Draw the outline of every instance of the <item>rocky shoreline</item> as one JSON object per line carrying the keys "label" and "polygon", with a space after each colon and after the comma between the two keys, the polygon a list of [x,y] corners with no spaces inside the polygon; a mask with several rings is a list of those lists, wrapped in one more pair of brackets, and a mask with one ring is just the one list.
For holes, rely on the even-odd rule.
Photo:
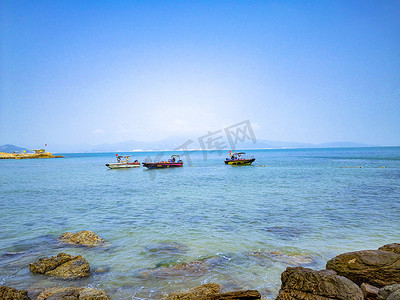
{"label": "rocky shoreline", "polygon": [[[289,267],[281,274],[281,287],[275,300],[330,300],[334,299],[343,300],[400,300],[400,243],[386,244],[377,250],[364,250],[340,254],[327,262],[325,270],[315,270],[301,266]],[[42,258],[29,264],[29,271],[38,276],[48,276],[70,281],[91,276],[92,271],[87,260],[80,255],[74,256],[64,253],[59,253],[55,256]],[[0,286],[0,299],[33,300],[57,299],[72,300],[76,299],[95,300],[103,300],[112,299],[105,291],[88,287],[55,287],[39,289],[19,290],[12,287]],[[207,283],[197,287],[164,295],[162,299],[170,300],[189,299],[215,300],[220,299],[264,299],[258,290],[225,291],[223,286],[216,283]],[[189,272],[194,274],[208,272],[213,265],[218,264],[218,257],[212,257],[170,266],[159,266],[155,268],[142,271],[141,275],[149,280],[154,276],[184,275]],[[77,233],[66,232],[59,237],[58,241],[65,244],[72,244],[82,247],[103,247],[107,242],[91,231],[82,231]],[[275,252],[254,252],[255,257],[266,256],[274,258],[280,257],[284,259],[290,259],[282,254]],[[301,265],[305,265],[309,262],[309,258],[293,257]],[[181,246],[173,244],[168,246],[177,249]]]}
{"label": "rocky shoreline", "polygon": [[0,152],[0,159],[32,159],[51,158],[62,158],[65,157],[60,155],[54,156],[52,153],[48,152],[38,154],[32,153],[10,153]]}

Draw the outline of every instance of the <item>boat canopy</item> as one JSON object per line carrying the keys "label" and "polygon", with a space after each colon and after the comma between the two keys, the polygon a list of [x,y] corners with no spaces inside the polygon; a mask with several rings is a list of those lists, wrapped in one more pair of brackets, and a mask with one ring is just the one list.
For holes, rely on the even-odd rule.
{"label": "boat canopy", "polygon": [[133,155],[122,155],[116,154],[116,156],[117,162],[126,163],[128,163],[130,159],[130,157]]}

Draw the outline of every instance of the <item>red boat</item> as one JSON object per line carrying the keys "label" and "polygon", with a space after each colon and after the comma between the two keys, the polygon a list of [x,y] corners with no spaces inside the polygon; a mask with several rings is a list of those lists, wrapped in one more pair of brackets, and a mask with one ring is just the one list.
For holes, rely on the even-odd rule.
{"label": "red boat", "polygon": [[181,160],[179,155],[172,155],[170,160],[166,161],[156,162],[146,162],[142,163],[143,165],[143,167],[145,167],[149,169],[168,168],[177,167],[182,167],[183,165],[183,161]]}

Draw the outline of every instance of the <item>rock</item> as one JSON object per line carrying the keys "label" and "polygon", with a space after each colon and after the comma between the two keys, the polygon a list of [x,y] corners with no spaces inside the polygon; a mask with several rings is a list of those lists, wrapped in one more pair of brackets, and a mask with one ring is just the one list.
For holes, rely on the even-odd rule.
{"label": "rock", "polygon": [[271,261],[283,263],[291,266],[295,266],[308,265],[314,262],[312,257],[311,256],[299,255],[287,255],[283,253],[274,251],[255,251],[249,255],[254,256],[263,259],[271,260]]}
{"label": "rock", "polygon": [[345,253],[335,257],[327,262],[326,269],[335,270],[338,274],[348,278],[359,285],[363,283],[367,283],[380,288],[384,286],[400,283],[400,255],[393,252],[378,250],[363,250],[365,251],[360,251]]}
{"label": "rock", "polygon": [[171,300],[179,300],[194,299],[197,297],[209,295],[219,293],[221,289],[221,285],[214,283],[208,283],[197,287],[170,294],[164,299]]}
{"label": "rock", "polygon": [[149,245],[144,248],[151,254],[158,255],[163,255],[167,254],[172,255],[177,255],[186,253],[188,249],[188,247],[182,244],[175,242],[169,242],[165,243],[161,243]]}
{"label": "rock", "polygon": [[24,290],[18,290],[14,288],[4,286],[0,286],[0,299],[5,300],[30,300],[30,298],[28,296],[28,292]]}
{"label": "rock", "polygon": [[361,285],[361,289],[363,293],[364,297],[365,300],[379,300],[378,296],[379,290],[377,287],[364,283]]}
{"label": "rock", "polygon": [[42,274],[50,276],[59,277],[65,279],[78,279],[76,278],[86,277],[90,275],[90,269],[89,264],[86,259],[81,256],[73,256],[63,253],[56,255],[58,256],[47,258],[40,258],[36,263],[31,263],[29,267],[31,272],[38,274]]}
{"label": "rock", "polygon": [[75,233],[67,232],[61,235],[58,239],[61,242],[69,244],[73,244],[80,245],[88,247],[92,247],[104,244],[104,240],[101,238],[95,233],[91,231],[82,231]]}
{"label": "rock", "polygon": [[54,287],[46,289],[38,295],[37,300],[96,300],[107,300],[111,299],[104,291],[92,288],[68,287],[64,288],[60,287]]}
{"label": "rock", "polygon": [[395,253],[400,254],[400,244],[398,243],[393,243],[391,244],[387,244],[379,248],[378,250],[394,252]]}
{"label": "rock", "polygon": [[219,293],[212,295],[204,296],[196,298],[196,300],[254,300],[261,299],[261,294],[256,290],[247,290],[243,291],[236,291],[224,293]]}
{"label": "rock", "polygon": [[248,300],[257,299],[261,299],[261,295],[257,290],[236,291],[224,293],[220,293],[221,286],[217,284],[213,283],[205,284],[198,287],[182,291],[168,295],[165,299],[168,300],[220,300],[224,299],[229,300],[239,299]]}
{"label": "rock", "polygon": [[216,265],[220,263],[222,258],[218,257],[210,257],[212,258],[207,258],[196,261],[185,263],[183,263],[167,266],[162,265],[162,266],[151,269],[141,271],[140,275],[143,277],[148,277],[153,276],[158,277],[181,276],[201,276],[211,269]]}
{"label": "rock", "polygon": [[300,236],[308,232],[309,231],[303,228],[291,227],[276,226],[272,226],[274,227],[270,227],[266,228],[266,231],[275,235],[281,239],[288,240],[296,239]]}
{"label": "rock", "polygon": [[337,275],[334,271],[328,270],[318,271],[302,267],[289,267],[281,274],[282,285],[276,300],[293,300],[297,299],[306,300],[331,300],[335,299],[358,300],[363,300],[363,295],[361,289],[354,283],[345,277]]}
{"label": "rock", "polygon": [[386,300],[399,300],[400,298],[400,291],[399,289],[390,294]]}
{"label": "rock", "polygon": [[40,258],[37,262],[29,264],[30,271],[36,274],[44,274],[48,271],[50,271],[56,268],[62,264],[70,260],[71,260],[71,255],[63,253],[59,253],[56,257],[44,258]]}
{"label": "rock", "polygon": [[[400,291],[400,284],[393,284],[395,285],[386,286],[380,289],[378,295],[379,299],[388,299],[389,296],[394,293],[398,291]],[[400,297],[398,298],[399,300],[400,298]]]}
{"label": "rock", "polygon": [[101,274],[106,273],[110,271],[110,267],[98,267],[92,271],[95,274]]}

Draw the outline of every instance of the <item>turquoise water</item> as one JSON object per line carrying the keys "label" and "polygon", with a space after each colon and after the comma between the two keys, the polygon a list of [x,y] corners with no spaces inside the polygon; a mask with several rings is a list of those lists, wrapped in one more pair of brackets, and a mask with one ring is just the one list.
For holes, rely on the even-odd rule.
{"label": "turquoise water", "polygon": [[[280,286],[280,274],[289,266],[301,265],[323,270],[327,260],[342,252],[365,249],[376,249],[385,244],[400,241],[400,147],[382,148],[251,150],[246,151],[257,158],[254,165],[239,167],[224,165],[225,156],[220,156],[218,152],[207,152],[206,160],[201,151],[190,153],[191,167],[182,154],[184,168],[153,170],[139,169],[119,170],[108,170],[104,164],[115,160],[115,153],[87,154],[65,154],[65,159],[23,160],[0,160],[0,284],[22,289],[57,286],[89,286],[104,289],[115,299],[159,299],[163,294],[211,282],[222,284],[225,290],[244,289],[257,289],[266,297],[275,298]],[[55,255],[61,252],[83,256],[89,261],[93,274],[89,278],[76,281],[65,281],[31,274],[27,265],[41,257]],[[57,244],[56,238],[66,231],[76,232],[91,229],[107,241],[107,246],[90,249]],[[200,271],[157,272],[157,266],[168,266],[205,259],[208,266]],[[140,161],[157,156],[157,152],[139,152],[133,154]],[[172,153],[164,152],[164,159]]]}

